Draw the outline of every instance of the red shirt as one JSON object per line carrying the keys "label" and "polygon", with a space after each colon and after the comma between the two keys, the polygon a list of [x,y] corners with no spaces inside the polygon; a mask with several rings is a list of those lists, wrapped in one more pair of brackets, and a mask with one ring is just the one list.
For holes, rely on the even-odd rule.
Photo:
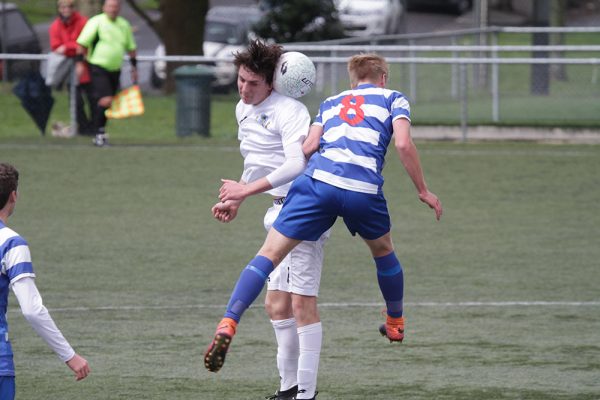
{"label": "red shirt", "polygon": [[[63,21],[60,16],[56,18],[50,26],[49,30],[50,46],[53,51],[62,45],[65,45],[65,56],[70,57],[74,57],[78,46],[76,41],[88,19],[80,14],[76,11],[74,11],[68,21]],[[80,83],[87,83],[90,81],[89,70],[86,68],[84,73],[80,80]]]}

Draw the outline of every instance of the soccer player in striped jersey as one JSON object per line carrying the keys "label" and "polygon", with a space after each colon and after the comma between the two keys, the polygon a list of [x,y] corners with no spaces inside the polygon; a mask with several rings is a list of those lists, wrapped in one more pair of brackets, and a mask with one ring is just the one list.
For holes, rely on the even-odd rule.
{"label": "soccer player in striped jersey", "polygon": [[[273,75],[282,50],[281,45],[267,44],[257,40],[250,43],[247,49],[234,55],[234,63],[238,70],[238,87],[240,99],[236,107],[236,115],[241,153],[244,159],[244,169],[240,181],[225,180],[221,193],[238,193],[237,199],[216,203],[212,210],[215,218],[223,222],[230,222],[237,214],[241,201],[248,196],[259,193],[266,193],[271,196],[272,205],[267,211],[263,219],[264,227],[268,231],[282,208],[292,180],[302,173],[307,165],[302,145],[309,131],[310,116],[305,106],[297,100],[280,94],[273,90]],[[318,369],[322,339],[322,328],[317,307],[317,298],[323,261],[323,246],[329,235],[328,230],[312,241],[301,242],[268,277],[267,293],[265,299],[265,306],[274,330],[277,343],[277,366],[280,378],[279,388],[271,398],[275,400],[290,400],[294,397],[309,399],[315,396]],[[205,356],[208,369],[215,372],[220,368],[225,355],[215,351],[218,341],[210,345]],[[228,326],[227,341],[233,336],[238,319],[233,312],[221,327]],[[232,304],[235,311],[244,305]],[[221,357],[221,362],[212,357]]]}
{"label": "soccer player in striped jersey", "polygon": [[[410,108],[407,99],[399,92],[385,88],[389,69],[384,58],[374,54],[362,54],[351,57],[348,63],[351,88],[324,101],[303,145],[306,153],[319,150],[310,159],[305,173],[294,180],[282,209],[259,252],[247,265],[233,291],[225,315],[235,315],[238,320],[259,294],[267,276],[294,247],[304,240],[314,240],[333,225],[339,216],[354,236],[357,232],[370,249],[376,267],[378,283],[386,304],[387,317],[383,327],[389,341],[401,342],[404,336],[403,299],[404,283],[402,267],[395,254],[391,236],[391,221],[382,189],[383,183],[382,171],[388,144],[394,139],[395,150],[417,191],[419,199],[434,210],[436,219],[440,219],[443,209],[438,197],[427,188],[418,153],[410,135]],[[220,340],[219,352],[224,356],[231,341]],[[227,193],[220,199],[226,201],[237,198],[234,193]],[[216,342],[221,334],[218,328],[215,337]]]}
{"label": "soccer player in striped jersey", "polygon": [[7,310],[9,287],[13,290],[21,308],[23,314],[33,328],[59,356],[75,374],[77,380],[84,379],[90,372],[88,362],[74,351],[55,324],[44,305],[34,280],[35,275],[28,246],[25,240],[15,232],[6,226],[8,219],[13,213],[17,200],[18,172],[12,165],[5,163],[0,163],[0,261],[1,265],[0,274],[0,399],[5,400],[15,399],[15,373],[12,348],[9,339],[6,315]]}

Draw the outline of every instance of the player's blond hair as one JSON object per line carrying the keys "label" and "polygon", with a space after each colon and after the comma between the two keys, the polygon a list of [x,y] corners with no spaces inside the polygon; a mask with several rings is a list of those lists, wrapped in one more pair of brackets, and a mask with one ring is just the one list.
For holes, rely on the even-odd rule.
{"label": "player's blond hair", "polygon": [[347,67],[351,84],[352,87],[356,86],[359,81],[366,81],[375,82],[381,78],[382,74],[388,75],[388,65],[383,57],[373,53],[369,53],[367,54],[359,54],[351,57],[348,62]]}

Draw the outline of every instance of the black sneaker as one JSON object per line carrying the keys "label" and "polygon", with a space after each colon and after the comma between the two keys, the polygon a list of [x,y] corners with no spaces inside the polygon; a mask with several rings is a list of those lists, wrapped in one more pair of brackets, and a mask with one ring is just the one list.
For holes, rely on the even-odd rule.
{"label": "black sneaker", "polygon": [[293,400],[298,391],[298,387],[297,385],[285,391],[279,391],[279,390],[273,395],[265,397],[265,399],[270,400]]}
{"label": "black sneaker", "polygon": [[98,147],[103,147],[108,146],[108,138],[106,134],[96,134],[94,138],[93,139],[93,144]]}

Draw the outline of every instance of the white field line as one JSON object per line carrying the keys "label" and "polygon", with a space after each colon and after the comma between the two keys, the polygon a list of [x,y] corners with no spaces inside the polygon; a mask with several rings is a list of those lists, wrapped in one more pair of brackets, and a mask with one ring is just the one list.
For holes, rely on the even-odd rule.
{"label": "white field line", "polygon": [[[475,301],[468,301],[464,302],[407,302],[404,306],[413,307],[419,307],[442,308],[452,307],[456,308],[485,307],[600,307],[600,301],[491,301],[487,302]],[[162,306],[158,305],[154,306],[149,305],[133,306],[135,305],[88,307],[76,307],[54,308],[48,310],[51,312],[82,312],[105,311],[135,311],[158,310],[199,309],[226,309],[226,304],[189,304],[185,305],[168,305]],[[382,303],[378,303],[341,302],[339,303],[321,303],[318,307],[325,308],[379,308],[385,305]],[[21,312],[12,308],[8,312]],[[255,305],[250,308],[262,307],[262,305]]]}
{"label": "white field line", "polygon": [[[428,154],[454,156],[515,156],[562,157],[586,157],[597,156],[597,152],[593,151],[577,150],[566,150],[562,149],[558,151],[553,150],[507,149],[424,149],[420,153]],[[187,151],[238,152],[240,147],[234,146],[212,146],[189,144],[154,145],[152,144],[120,144],[111,148],[111,150],[122,151],[134,151],[144,149],[152,149],[161,150],[165,149]],[[92,149],[93,145],[77,144],[66,144],[54,143],[50,144],[26,143],[0,143],[0,149],[19,149],[23,150],[30,149],[36,150],[40,149],[47,150],[80,149]]]}

